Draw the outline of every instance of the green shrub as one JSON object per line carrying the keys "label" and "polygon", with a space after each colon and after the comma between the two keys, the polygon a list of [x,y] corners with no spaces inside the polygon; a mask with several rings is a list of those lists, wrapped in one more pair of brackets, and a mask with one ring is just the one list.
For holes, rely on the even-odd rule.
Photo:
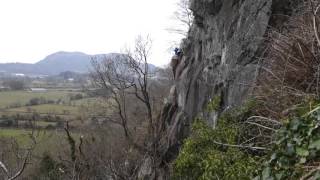
{"label": "green shrub", "polygon": [[221,97],[220,96],[216,96],[208,102],[206,109],[207,112],[211,112],[219,110],[221,101]]}
{"label": "green shrub", "polygon": [[219,121],[216,130],[209,127],[201,120],[196,120],[192,127],[192,134],[190,138],[186,139],[179,155],[174,164],[174,179],[192,180],[223,179],[229,180],[232,179],[250,179],[250,175],[255,172],[257,165],[257,159],[242,151],[240,149],[219,144],[217,142],[225,144],[236,144],[237,140],[238,128],[237,124],[229,121],[226,118]]}
{"label": "green shrub", "polygon": [[[51,180],[57,180],[61,179],[61,177],[63,166],[52,158],[48,153],[44,153],[44,154],[40,162],[40,166],[37,173],[34,175],[33,179],[38,180],[44,180],[42,179]],[[59,170],[60,169],[62,170]]]}
{"label": "green shrub", "polygon": [[71,101],[75,100],[79,100],[84,98],[83,95],[84,94],[78,93],[76,94],[74,94],[70,95],[70,100],[73,100]]}
{"label": "green shrub", "polygon": [[[303,176],[307,173],[308,168],[304,167],[312,167],[316,164],[319,164],[320,160],[320,106],[318,105],[312,110],[309,109],[312,108],[311,102],[310,104],[302,106],[296,109],[295,116],[291,117],[283,127],[277,133],[277,137],[272,152],[273,152],[265,163],[265,164],[260,176],[255,178],[264,180],[267,179],[298,179]],[[320,175],[319,170],[309,174],[315,179],[319,179]],[[308,108],[309,112],[303,114]]]}

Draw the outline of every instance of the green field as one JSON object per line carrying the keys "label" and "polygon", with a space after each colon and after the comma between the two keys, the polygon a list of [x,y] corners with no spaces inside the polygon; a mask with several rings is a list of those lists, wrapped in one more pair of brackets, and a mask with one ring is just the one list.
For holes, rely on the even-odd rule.
{"label": "green field", "polygon": [[[63,105],[51,104],[42,104],[44,105],[29,106],[25,106],[18,108],[12,108],[8,110],[8,112],[25,113],[37,112],[40,113],[48,114],[67,115],[76,115],[78,112],[78,107],[74,106]],[[6,112],[5,110],[4,112]]]}
{"label": "green field", "polygon": [[0,132],[0,137],[17,137],[24,136],[31,132],[32,131],[27,130],[17,129],[2,129],[1,127]]}
{"label": "green field", "polygon": [[[69,148],[69,145],[67,141],[67,137],[64,131],[46,130],[35,130],[33,133],[33,137],[35,137],[36,143],[35,148],[33,153],[39,156],[43,154],[44,153],[48,153],[52,152],[53,153],[58,152],[62,152]],[[6,129],[0,128],[0,139],[4,139],[13,140],[15,141],[21,146],[29,147],[32,142],[30,136],[32,132],[31,130],[15,129]],[[77,143],[79,143],[80,133],[71,133],[72,137],[76,140]]]}
{"label": "green field", "polygon": [[[30,135],[32,132],[31,130],[19,129],[9,129],[1,128],[0,131],[0,138],[8,138],[18,140],[16,141],[20,144],[25,144],[31,142]],[[42,141],[48,138],[53,135],[48,131],[49,132],[43,131],[34,131],[34,136],[35,136],[37,140]]]}
{"label": "green field", "polygon": [[[18,140],[19,141],[23,140],[23,142],[30,140],[30,135],[32,132],[31,130],[21,129],[2,128],[0,128],[0,138],[13,138]],[[67,137],[64,131],[48,130],[34,130],[33,134],[36,139],[40,142],[44,140],[48,140],[48,138],[57,138],[61,140]],[[76,139],[80,138],[80,134],[78,133],[72,133],[72,136]]]}
{"label": "green field", "polygon": [[12,105],[18,104],[23,106],[30,101],[30,99],[34,98],[38,98],[43,97],[47,100],[59,100],[57,99],[67,100],[69,95],[74,93],[67,91],[51,91],[35,93],[36,92],[20,91],[6,91],[4,92],[0,92],[0,109],[3,108],[5,108]]}
{"label": "green field", "polygon": [[[12,91],[0,92],[0,116],[3,115],[29,114],[36,112],[42,115],[57,115],[63,118],[72,118],[78,115],[80,110],[79,109],[80,106],[87,106],[94,103],[96,99],[85,99],[70,101],[70,95],[78,94],[79,92],[64,91],[58,90],[49,90],[46,92],[42,92],[38,93],[25,91]],[[61,104],[43,104],[31,106],[25,106],[32,98],[43,98],[48,101],[48,100],[52,100],[56,102],[57,100],[61,99]]]}
{"label": "green field", "polygon": [[[77,97],[75,95],[82,92],[76,92],[57,90],[50,90],[46,92],[36,93],[24,91],[16,91],[0,92],[0,122],[10,122],[14,125],[7,125],[3,123],[0,129],[0,142],[4,142],[0,147],[1,148],[10,150],[6,155],[8,158],[14,162],[16,157],[15,151],[10,151],[12,147],[19,149],[34,147],[33,151],[34,159],[32,163],[39,163],[44,154],[49,154],[52,158],[57,159],[62,157],[68,159],[70,155],[70,143],[64,130],[64,128],[67,120],[71,129],[72,127],[71,135],[74,139],[78,148],[81,139],[90,141],[93,132],[87,132],[87,128],[93,121],[91,121],[91,117],[96,116],[100,116],[105,113],[109,113],[111,109],[110,106],[111,101],[106,101],[99,98],[89,98],[84,95],[84,99],[70,100],[70,97]],[[43,98],[47,101],[41,101],[45,103],[49,103],[48,100],[53,100],[55,103],[50,102],[50,104],[27,105],[32,98]],[[34,125],[35,129],[33,132],[30,125]],[[33,144],[33,139],[35,139],[36,144]],[[16,146],[10,146],[11,144]]]}
{"label": "green field", "polygon": [[[35,121],[34,124],[36,127],[40,127],[45,128],[49,126],[56,126],[57,124],[57,122],[53,122],[41,121]],[[20,127],[26,124],[29,124],[29,121],[22,121],[24,120],[18,122],[18,123]]]}
{"label": "green field", "polygon": [[100,103],[100,100],[97,98],[86,98],[82,99],[73,101],[73,104],[77,105],[75,106],[88,105],[93,105],[97,103]]}
{"label": "green field", "polygon": [[[70,125],[75,127],[79,127],[88,122],[90,123],[90,117],[95,116],[104,116],[112,112],[112,108],[110,106],[112,103],[112,101],[98,98],[90,98],[86,97],[82,99],[74,100],[70,100],[71,95],[79,94],[79,92],[64,91],[52,90],[46,91],[48,92],[35,93],[24,91],[18,91],[0,92],[0,117],[4,117],[3,119],[13,118],[19,122],[19,126],[24,127],[29,124],[23,124],[25,120],[29,120],[34,117],[37,117],[36,122],[37,127],[45,128],[49,126],[55,126],[59,124],[57,122],[70,121]],[[43,97],[46,101],[51,100],[55,101],[55,104],[44,104],[29,106],[25,105],[33,98],[39,98]],[[62,99],[61,103],[60,101],[56,104],[58,99]],[[11,106],[15,104],[19,104],[19,106]],[[33,116],[36,112],[38,116]]]}

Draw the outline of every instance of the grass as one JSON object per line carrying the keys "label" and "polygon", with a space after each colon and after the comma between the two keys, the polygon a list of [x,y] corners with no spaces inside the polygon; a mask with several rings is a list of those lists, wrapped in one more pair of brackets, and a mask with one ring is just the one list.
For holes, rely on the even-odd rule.
{"label": "grass", "polygon": [[[46,130],[35,130],[34,132],[34,136],[37,142],[35,152],[40,154],[44,152],[48,152],[52,151],[53,152],[59,149],[61,144],[65,144],[67,143],[66,138],[64,131]],[[31,130],[21,129],[12,129],[0,128],[0,139],[4,138],[7,139],[11,139],[16,140],[19,145],[27,145],[32,142],[31,141],[30,136],[32,132]],[[79,133],[72,133],[72,136],[76,139],[74,140],[78,141],[81,134]]]}
{"label": "grass", "polygon": [[[86,106],[92,106],[96,104],[98,100],[95,98],[88,98],[76,100],[70,102],[69,98],[71,94],[77,94],[80,92],[72,92],[65,90],[64,91],[60,90],[48,90],[50,91],[36,93],[24,91],[14,91],[0,92],[0,116],[3,115],[29,114],[35,112],[45,115],[45,114],[56,115],[60,116],[60,117],[69,119],[78,116],[80,111],[81,111],[79,107]],[[56,101],[59,99],[66,102],[66,104],[44,104],[32,106],[24,106],[33,98],[39,98],[42,97],[48,100],[52,100]],[[14,105],[20,105],[16,107]]]}
{"label": "grass", "polygon": [[101,101],[97,98],[83,98],[85,99],[76,100],[72,102],[77,106],[86,105],[92,105],[100,102]]}
{"label": "grass", "polygon": [[[53,122],[41,121],[36,121],[35,124],[36,127],[46,128],[47,127],[50,125],[52,126],[56,126],[57,124],[57,122]],[[30,123],[27,121],[19,121],[19,125],[20,127],[24,125],[25,124]]]}
{"label": "grass", "polygon": [[5,108],[12,105],[18,104],[23,106],[24,105],[29,102],[30,99],[39,97],[37,98],[43,97],[47,99],[48,100],[57,100],[59,99],[66,100],[68,99],[68,95],[73,93],[66,91],[51,91],[35,93],[26,91],[8,91],[4,92],[0,92],[0,109],[3,108]]}
{"label": "grass", "polygon": [[[44,121],[41,118],[46,116],[45,114],[57,115],[64,120],[72,120],[69,126],[78,127],[83,125],[83,121],[78,121],[78,116],[89,114],[89,107],[96,109],[92,106],[102,103],[95,98],[87,98],[79,100],[75,100],[70,102],[69,98],[71,94],[77,94],[80,92],[72,92],[65,90],[51,90],[41,93],[35,93],[24,91],[18,91],[0,92],[0,117],[5,114],[8,115],[14,115],[18,114],[23,115],[28,115],[26,114],[36,112],[40,114],[40,118],[36,123],[37,126],[44,128],[50,125],[55,126],[58,122],[48,122]],[[60,158],[60,156],[67,157],[69,156],[70,147],[64,130],[39,129],[34,131],[34,136],[37,142],[33,153],[37,158],[41,159],[41,156],[46,153],[51,154],[55,158]],[[0,140],[5,140],[9,142],[14,141],[21,147],[24,148],[29,147],[32,142],[30,136],[32,131],[28,129],[0,128]],[[33,98],[39,98],[42,97],[48,100],[52,100],[56,101],[59,99],[66,102],[66,104],[44,104],[33,106],[24,106]],[[83,135],[78,130],[72,133],[78,147],[80,139],[80,135]],[[16,104],[20,105],[15,108],[11,105],[17,105]],[[24,123],[22,119],[19,123]],[[11,106],[13,108],[6,108]],[[38,162],[38,159],[34,160]]]}
{"label": "grass", "polygon": [[[26,145],[31,141],[30,136],[30,135],[32,132],[31,130],[23,129],[7,129],[1,128],[0,131],[0,138],[7,138],[14,139],[21,145]],[[47,133],[47,131],[35,131],[35,136],[37,141],[42,141],[50,137],[50,133]]]}
{"label": "grass", "polygon": [[54,126],[56,126],[57,123],[55,122],[49,122],[41,121],[37,121],[36,124],[36,126],[41,127],[48,127],[49,125]]}
{"label": "grass", "polygon": [[24,136],[31,132],[30,130],[16,129],[2,129],[1,127],[0,132],[0,137],[15,137]]}
{"label": "grass", "polygon": [[76,115],[78,112],[78,107],[65,105],[51,104],[42,104],[44,105],[28,106],[28,107],[26,106],[18,108],[12,108],[8,110],[9,112],[22,113],[28,113],[37,112],[41,114],[43,113],[46,114],[50,114],[69,115]]}

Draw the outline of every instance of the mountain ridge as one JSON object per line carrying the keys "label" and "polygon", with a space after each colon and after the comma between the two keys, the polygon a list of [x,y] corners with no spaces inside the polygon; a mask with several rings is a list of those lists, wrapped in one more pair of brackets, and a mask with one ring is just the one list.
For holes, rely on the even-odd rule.
{"label": "mountain ridge", "polygon": [[[101,54],[91,55],[81,52],[76,52],[58,51],[47,56],[42,60],[35,63],[18,63],[20,62],[12,63],[0,63],[0,72],[3,72],[11,74],[15,74],[38,75],[55,75],[59,74],[63,72],[70,71],[78,73],[85,73],[89,72],[90,67],[92,58],[97,57],[101,60],[105,58],[113,58],[122,54],[116,53]],[[154,65],[151,66],[155,67]]]}

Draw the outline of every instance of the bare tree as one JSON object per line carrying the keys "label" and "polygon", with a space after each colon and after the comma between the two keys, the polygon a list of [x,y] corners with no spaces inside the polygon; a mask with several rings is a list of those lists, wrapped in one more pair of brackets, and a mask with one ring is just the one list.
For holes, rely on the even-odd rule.
{"label": "bare tree", "polygon": [[27,151],[27,153],[25,157],[24,156],[23,160],[20,170],[19,170],[15,173],[13,175],[9,175],[11,174],[10,171],[9,171],[4,163],[0,161],[0,168],[5,172],[6,178],[8,180],[13,180],[17,178],[21,175],[25,168],[27,164],[28,159],[30,155],[28,152],[30,151]]}
{"label": "bare tree", "polygon": [[[142,156],[147,155],[152,158],[154,167],[156,163],[158,141],[159,137],[159,131],[161,126],[155,117],[156,112],[153,105],[154,99],[150,91],[150,82],[154,74],[148,62],[152,43],[149,37],[143,39],[140,35],[136,40],[133,51],[127,50],[125,54],[102,60],[96,59],[92,60],[93,70],[91,77],[93,82],[96,86],[112,93],[110,97],[114,102],[113,107],[117,114],[111,117],[107,117],[109,121],[119,125],[122,127],[125,137],[132,146],[139,151]],[[141,123],[143,128],[135,128],[137,123]],[[134,117],[135,112],[139,110],[139,116]]]}
{"label": "bare tree", "polygon": [[177,4],[177,9],[174,13],[174,14],[173,18],[176,23],[176,26],[171,28],[168,28],[168,31],[174,33],[181,35],[185,37],[186,36],[188,31],[191,27],[193,22],[194,17],[192,12],[189,8],[189,0],[179,0],[179,2]]}
{"label": "bare tree", "polygon": [[30,161],[32,154],[36,144],[36,139],[34,135],[34,131],[31,131],[33,132],[29,134],[30,140],[31,138],[31,143],[29,147],[23,149],[19,148],[18,143],[15,141],[12,142],[12,147],[14,147],[14,151],[12,148],[11,151],[16,153],[14,156],[16,156],[18,160],[18,166],[17,170],[10,170],[8,166],[2,161],[0,159],[0,171],[1,169],[4,173],[4,176],[5,180],[13,180],[18,178],[22,175]]}

